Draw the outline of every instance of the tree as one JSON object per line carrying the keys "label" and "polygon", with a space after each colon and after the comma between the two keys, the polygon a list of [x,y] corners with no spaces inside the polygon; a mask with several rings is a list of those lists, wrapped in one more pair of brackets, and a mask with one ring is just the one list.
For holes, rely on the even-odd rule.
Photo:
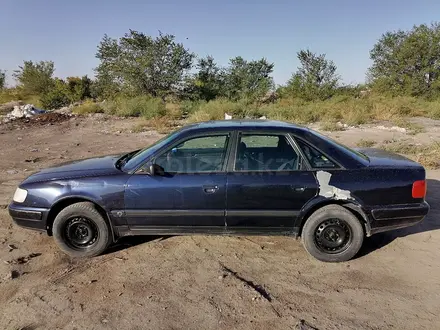
{"label": "tree", "polygon": [[244,60],[242,57],[236,57],[230,60],[229,66],[226,70],[225,75],[225,82],[226,94],[230,99],[235,100],[243,98],[246,98],[250,100],[256,100],[262,97],[270,91],[274,86],[273,79],[271,76],[274,67],[274,63],[270,63],[264,58],[259,60],[249,61]]}
{"label": "tree", "polygon": [[31,61],[25,61],[23,66],[19,66],[19,70],[14,70],[13,76],[19,83],[23,88],[26,93],[33,94],[43,94],[51,89],[54,83],[52,77],[55,69],[53,61],[42,61],[34,63]]}
{"label": "tree", "polygon": [[287,93],[309,100],[321,99],[322,100],[329,98],[335,93],[340,77],[336,74],[337,68],[333,61],[325,59],[325,54],[318,55],[308,50],[302,50],[296,54],[300,62],[300,66],[297,71],[288,82],[287,87]]}
{"label": "tree", "polygon": [[216,64],[212,56],[208,56],[205,58],[200,58],[197,63],[196,67],[198,71],[187,81],[186,94],[194,98],[209,101],[218,97],[224,96],[224,84],[225,86],[224,77],[225,77],[224,70]]}
{"label": "tree", "polygon": [[4,89],[6,84],[6,72],[1,70],[0,71],[0,90]]}
{"label": "tree", "polygon": [[67,86],[71,102],[77,102],[91,97],[91,89],[92,81],[86,75],[80,78],[78,77],[67,77]]}
{"label": "tree", "polygon": [[160,33],[156,39],[136,31],[131,30],[120,39],[113,39],[105,35],[98,47],[97,57],[101,63],[96,69],[97,79],[104,93],[110,94],[120,90],[137,95],[142,94],[147,94],[164,97],[179,88],[192,64],[195,55],[188,50],[180,43],[176,43],[174,35],[165,35]]}
{"label": "tree", "polygon": [[374,88],[383,92],[389,92],[395,95],[401,95],[405,94],[409,95],[418,96],[424,95],[431,96],[439,92],[440,88],[440,23],[435,23],[430,26],[425,25],[415,26],[409,31],[404,31],[400,30],[383,34],[370,52],[370,57],[373,63],[369,69],[367,77],[372,84]]}

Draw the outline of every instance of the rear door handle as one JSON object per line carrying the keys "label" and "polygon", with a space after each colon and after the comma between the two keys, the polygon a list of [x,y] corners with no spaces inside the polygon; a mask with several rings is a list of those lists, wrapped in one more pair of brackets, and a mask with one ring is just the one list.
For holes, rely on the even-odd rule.
{"label": "rear door handle", "polygon": [[296,192],[303,192],[305,191],[305,187],[303,187],[293,186],[292,189]]}
{"label": "rear door handle", "polygon": [[205,193],[210,194],[214,193],[220,188],[216,185],[211,185],[213,186],[203,186],[203,189]]}

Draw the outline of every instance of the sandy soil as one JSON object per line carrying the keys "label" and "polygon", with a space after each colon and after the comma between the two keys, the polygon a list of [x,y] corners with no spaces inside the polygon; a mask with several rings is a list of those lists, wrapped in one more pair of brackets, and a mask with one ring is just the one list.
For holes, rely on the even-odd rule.
{"label": "sandy soil", "polygon": [[[132,238],[123,240],[104,255],[90,260],[72,260],[59,251],[52,239],[44,234],[23,229],[13,225],[5,209],[18,183],[33,171],[67,160],[123,152],[147,145],[161,136],[154,132],[130,133],[130,129],[137,123],[135,119],[106,119],[100,115],[86,118],[72,118],[59,123],[45,123],[23,128],[0,124],[0,329],[7,329],[295,329],[440,329],[438,314],[440,310],[440,181],[440,171],[428,171],[428,199],[432,209],[425,222],[415,227],[377,235],[367,239],[359,255],[352,261],[340,264],[324,264],[308,257],[299,241],[288,237],[226,237],[204,236]],[[426,127],[426,132],[414,136],[367,126],[329,134],[352,146],[361,138],[379,142],[391,139],[407,139],[424,142],[440,138],[438,122],[419,119]]]}

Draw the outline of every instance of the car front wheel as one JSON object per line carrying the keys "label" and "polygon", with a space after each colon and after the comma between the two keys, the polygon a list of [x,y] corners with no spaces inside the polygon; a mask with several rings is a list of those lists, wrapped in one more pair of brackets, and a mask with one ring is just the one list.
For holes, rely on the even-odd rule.
{"label": "car front wheel", "polygon": [[361,248],[364,238],[364,231],[362,225],[358,219],[353,213],[341,206],[337,205],[327,205],[315,211],[307,220],[303,228],[301,236],[303,244],[308,253],[320,261],[329,262],[340,262],[347,261],[354,257]]}
{"label": "car front wheel", "polygon": [[79,202],[68,206],[59,212],[54,221],[52,230],[55,241],[64,252],[73,257],[91,257],[96,256],[105,251],[111,242],[111,235],[110,228],[108,223],[96,208],[93,203],[87,202]]}

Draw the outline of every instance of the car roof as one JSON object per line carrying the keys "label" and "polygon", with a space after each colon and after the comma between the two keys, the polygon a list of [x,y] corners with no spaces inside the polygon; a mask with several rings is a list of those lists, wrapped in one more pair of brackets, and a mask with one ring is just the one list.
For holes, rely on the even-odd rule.
{"label": "car roof", "polygon": [[289,130],[287,131],[298,130],[308,130],[308,128],[298,125],[290,123],[280,121],[270,120],[260,120],[245,119],[243,120],[216,120],[197,123],[185,126],[183,130],[187,131],[196,130],[208,130],[243,129],[257,129],[259,128],[264,129]]}

